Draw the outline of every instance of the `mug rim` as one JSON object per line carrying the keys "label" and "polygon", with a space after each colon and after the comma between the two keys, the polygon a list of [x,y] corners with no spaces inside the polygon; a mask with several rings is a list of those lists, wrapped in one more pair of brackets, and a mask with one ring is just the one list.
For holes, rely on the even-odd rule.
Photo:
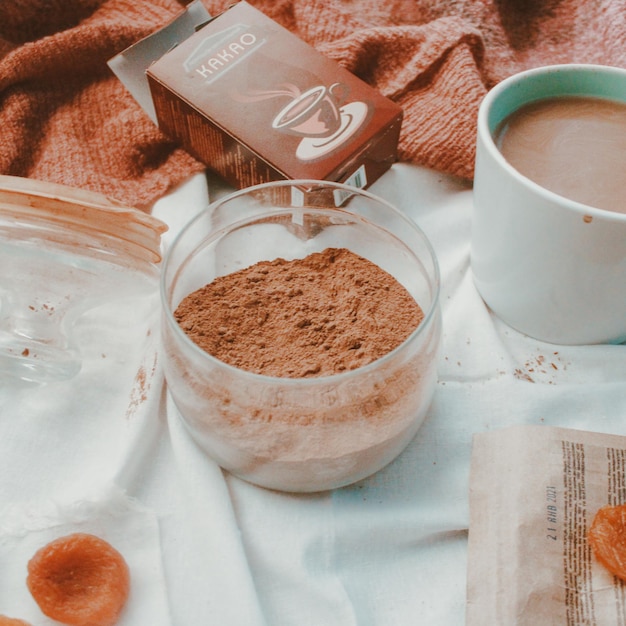
{"label": "mug rim", "polygon": [[[594,97],[621,102],[626,106],[626,69],[595,64],[559,64],[538,67],[518,72],[502,80],[487,93],[481,102],[478,113],[477,130],[479,140],[495,162],[520,184],[525,186],[544,199],[569,211],[573,211],[583,216],[588,215],[623,224],[626,220],[626,214],[596,207],[574,200],[545,188],[523,174],[510,164],[496,145],[494,138],[495,128],[509,115],[528,104],[542,100],[565,95]],[[493,120],[494,107],[513,90],[526,83],[530,86],[526,96],[516,98],[515,105],[509,108],[506,113]],[[607,82],[608,88],[605,93],[593,91],[590,87],[595,77],[595,84],[599,84],[597,79],[608,75],[618,77],[623,81],[623,99],[609,96],[606,92],[617,93],[618,89],[610,89],[611,85]],[[544,90],[540,95],[539,87],[542,80],[547,77],[579,77],[583,75],[588,81],[574,83],[570,80],[563,83],[553,83],[552,93]],[[535,85],[535,90],[530,89]]]}

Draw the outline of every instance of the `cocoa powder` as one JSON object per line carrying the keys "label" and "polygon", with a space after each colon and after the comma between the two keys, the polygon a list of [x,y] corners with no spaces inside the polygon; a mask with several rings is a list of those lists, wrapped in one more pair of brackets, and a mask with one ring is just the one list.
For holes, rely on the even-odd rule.
{"label": "cocoa powder", "polygon": [[187,335],[201,348],[219,359],[236,367],[264,375],[291,378],[304,378],[331,375],[363,366],[383,356],[398,346],[417,328],[424,316],[420,306],[396,279],[377,265],[345,248],[329,248],[320,253],[313,253],[303,259],[263,261],[242,270],[220,277],[186,297],[175,310],[175,318]]}

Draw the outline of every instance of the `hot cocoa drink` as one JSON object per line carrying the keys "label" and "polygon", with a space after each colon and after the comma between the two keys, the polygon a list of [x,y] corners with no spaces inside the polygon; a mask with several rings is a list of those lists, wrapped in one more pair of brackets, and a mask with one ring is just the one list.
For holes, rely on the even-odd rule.
{"label": "hot cocoa drink", "polygon": [[547,189],[575,201],[597,208],[626,214],[626,104],[601,98],[564,96],[543,100],[525,105],[505,119],[496,132],[495,141],[507,161],[522,174]]}

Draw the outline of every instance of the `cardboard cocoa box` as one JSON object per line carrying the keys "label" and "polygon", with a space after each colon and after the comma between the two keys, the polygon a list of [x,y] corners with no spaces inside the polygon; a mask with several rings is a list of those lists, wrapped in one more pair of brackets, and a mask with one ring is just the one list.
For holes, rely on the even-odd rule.
{"label": "cardboard cocoa box", "polygon": [[343,182],[362,188],[369,186],[397,160],[397,146],[402,120],[402,109],[363,81],[242,0],[214,18],[148,67],[146,73],[158,125],[169,136],[179,141],[184,148],[237,188],[280,179],[311,179]]}

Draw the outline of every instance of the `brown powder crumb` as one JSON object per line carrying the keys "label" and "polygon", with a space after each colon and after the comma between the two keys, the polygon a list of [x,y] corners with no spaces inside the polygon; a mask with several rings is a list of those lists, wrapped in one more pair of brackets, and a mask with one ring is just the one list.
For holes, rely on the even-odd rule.
{"label": "brown powder crumb", "polygon": [[[539,354],[530,358],[525,362],[524,367],[515,369],[514,375],[517,379],[529,382],[538,382],[545,381],[546,376],[555,375],[554,373],[568,370],[568,364],[562,361],[558,351],[554,351],[551,357],[547,357],[543,354]],[[555,384],[555,380],[550,380],[548,384]],[[536,379],[531,378],[531,373]]]}
{"label": "brown powder crumb", "polygon": [[417,327],[423,318],[423,312],[413,298],[397,280],[375,264],[345,248],[330,248],[320,253],[314,253],[303,259],[263,261],[245,269],[218,278],[185,298],[175,311],[175,317],[181,327],[197,345],[217,358],[236,367],[264,375],[293,378],[324,376],[358,368],[383,356],[401,344]]}

